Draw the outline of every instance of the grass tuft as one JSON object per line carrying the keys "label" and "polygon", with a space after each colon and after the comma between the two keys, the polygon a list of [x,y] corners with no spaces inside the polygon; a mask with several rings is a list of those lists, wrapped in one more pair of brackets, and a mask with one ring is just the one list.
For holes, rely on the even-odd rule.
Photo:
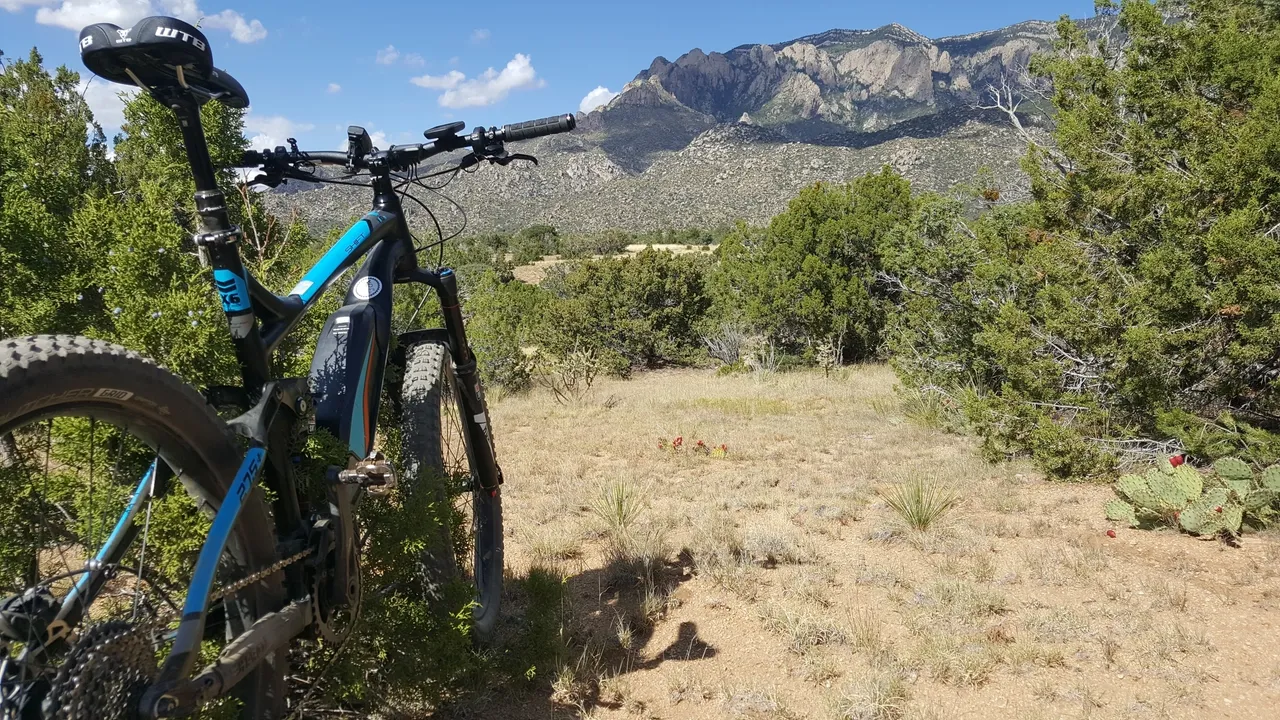
{"label": "grass tuft", "polygon": [[920,478],[913,478],[878,494],[910,528],[919,531],[926,531],[937,523],[951,511],[960,501],[960,496],[954,489],[935,480]]}
{"label": "grass tuft", "polygon": [[882,673],[870,675],[853,683],[846,688],[836,707],[837,716],[842,720],[901,720],[906,716],[909,692],[905,679],[899,675]]}

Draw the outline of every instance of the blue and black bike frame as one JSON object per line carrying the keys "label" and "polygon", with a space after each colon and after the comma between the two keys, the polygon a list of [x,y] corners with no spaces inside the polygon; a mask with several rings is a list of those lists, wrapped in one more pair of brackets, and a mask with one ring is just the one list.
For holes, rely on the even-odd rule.
{"label": "blue and black bike frame", "polygon": [[[273,294],[248,273],[239,254],[240,231],[231,224],[201,127],[198,103],[181,93],[161,99],[177,113],[196,186],[196,203],[201,226],[194,239],[211,269],[237,355],[243,385],[231,391],[246,411],[230,423],[249,442],[245,457],[215,515],[194,570],[171,652],[141,706],[152,717],[186,714],[225,692],[268,656],[313,626],[315,607],[338,608],[355,604],[359,593],[353,509],[362,488],[330,478],[328,506],[317,513],[300,502],[290,449],[300,424],[325,429],[343,443],[354,460],[368,456],[373,447],[385,369],[393,342],[409,344],[427,339],[446,339],[455,368],[456,389],[475,480],[485,490],[496,491],[501,479],[485,426],[475,419],[484,409],[474,356],[466,341],[455,276],[450,269],[420,269],[389,169],[370,167],[375,197],[372,210],[346,231],[285,297]],[[263,477],[272,491],[278,558],[311,548],[310,565],[285,568],[286,605],[262,617],[224,650],[220,658],[194,678],[215,576],[245,500]],[[364,257],[341,307],[326,320],[308,378],[273,379],[271,357],[284,338],[334,281]],[[73,627],[106,579],[100,568],[119,562],[136,532],[135,519],[146,498],[155,495],[171,474],[162,461],[149,468],[91,571],[83,575],[58,617]],[[434,287],[440,301],[445,328],[391,338],[392,286],[409,281]]]}

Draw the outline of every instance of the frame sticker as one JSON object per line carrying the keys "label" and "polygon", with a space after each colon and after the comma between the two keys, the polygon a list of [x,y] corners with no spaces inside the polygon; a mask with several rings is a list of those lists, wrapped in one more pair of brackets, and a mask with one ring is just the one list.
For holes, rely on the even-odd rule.
{"label": "frame sticker", "polygon": [[215,285],[221,300],[224,312],[229,313],[246,311],[250,309],[250,302],[247,284],[243,276],[225,268],[218,268],[213,271]]}
{"label": "frame sticker", "polygon": [[367,276],[357,279],[352,286],[352,293],[357,299],[367,301],[381,293],[382,283],[377,277]]}

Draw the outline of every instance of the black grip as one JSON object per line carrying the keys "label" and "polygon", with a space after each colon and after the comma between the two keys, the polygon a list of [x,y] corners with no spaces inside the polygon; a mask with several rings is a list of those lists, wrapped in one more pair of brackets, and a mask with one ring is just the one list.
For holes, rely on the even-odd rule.
{"label": "black grip", "polygon": [[523,140],[570,131],[576,127],[576,120],[573,114],[564,114],[526,122],[506,125],[502,128],[504,141],[511,142]]}
{"label": "black grip", "polygon": [[240,167],[255,167],[264,164],[262,152],[250,150],[244,152],[241,161],[235,166]]}

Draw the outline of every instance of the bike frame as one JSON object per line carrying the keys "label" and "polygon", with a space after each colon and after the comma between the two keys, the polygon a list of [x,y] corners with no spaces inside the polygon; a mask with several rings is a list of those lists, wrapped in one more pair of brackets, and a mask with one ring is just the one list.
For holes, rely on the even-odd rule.
{"label": "bike frame", "polygon": [[[316,544],[316,533],[301,507],[288,446],[289,434],[314,406],[315,425],[338,437],[355,461],[368,455],[373,447],[385,368],[393,342],[390,326],[394,284],[424,283],[438,292],[445,328],[407,333],[398,338],[402,346],[426,340],[445,340],[455,367],[457,397],[475,485],[495,494],[501,481],[490,439],[475,359],[466,341],[455,276],[450,269],[428,270],[419,267],[406,220],[388,172],[373,172],[374,208],[346,231],[284,297],[267,290],[245,269],[238,250],[240,232],[230,223],[200,122],[198,102],[177,90],[159,98],[177,114],[194,178],[201,230],[195,238],[203,258],[208,260],[237,355],[247,412],[229,423],[250,441],[247,452],[216,514],[195,565],[172,650],[143,701],[143,713],[155,717],[182,713],[226,692],[270,654],[312,626],[314,602],[298,567],[285,570],[285,586],[291,604],[260,619],[223,651],[222,657],[193,678],[216,572],[246,497],[264,476],[275,497],[273,508],[280,558]],[[120,562],[136,533],[135,520],[145,499],[161,493],[171,472],[161,460],[147,470],[109,538],[65,600],[58,616],[59,640],[75,625],[107,579],[107,569]],[[357,600],[353,509],[362,489],[330,478],[328,514],[321,551],[330,546],[336,562],[312,557],[318,571],[331,573],[331,588],[319,588],[329,607],[341,607]],[[309,379],[272,380],[271,354],[336,279],[363,259],[340,309],[328,318],[316,350]]]}

